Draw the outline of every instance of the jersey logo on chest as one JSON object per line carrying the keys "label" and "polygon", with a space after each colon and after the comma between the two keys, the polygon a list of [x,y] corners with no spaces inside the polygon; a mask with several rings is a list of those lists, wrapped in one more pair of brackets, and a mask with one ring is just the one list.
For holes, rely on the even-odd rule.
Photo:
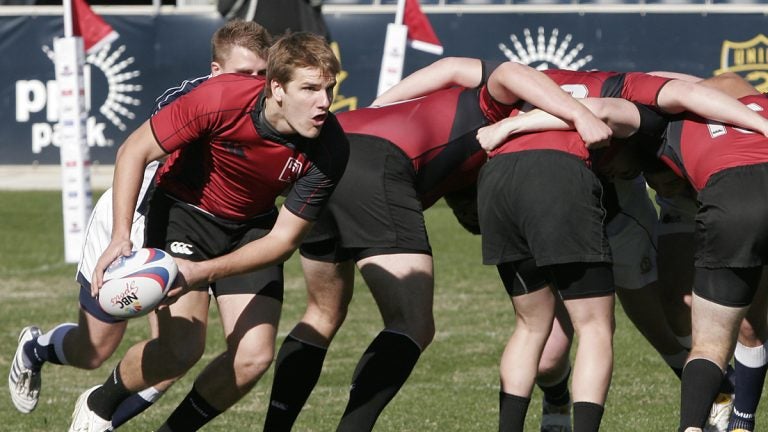
{"label": "jersey logo on chest", "polygon": [[289,157],[284,166],[280,175],[279,180],[285,182],[293,182],[298,177],[301,172],[303,167],[303,163],[299,160],[293,157]]}

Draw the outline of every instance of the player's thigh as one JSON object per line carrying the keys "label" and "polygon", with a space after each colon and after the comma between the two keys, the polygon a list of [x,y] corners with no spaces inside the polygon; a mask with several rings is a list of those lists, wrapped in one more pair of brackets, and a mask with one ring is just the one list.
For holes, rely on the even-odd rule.
{"label": "player's thigh", "polygon": [[329,313],[345,310],[352,297],[354,285],[354,262],[350,260],[339,262],[330,262],[312,259],[302,254],[301,260],[302,268],[307,289],[307,301],[309,307],[316,308]]}
{"label": "player's thigh", "polygon": [[614,327],[614,297],[612,294],[595,297],[578,298],[566,300],[565,304],[574,326],[576,333],[581,334],[585,331],[598,331],[607,335],[612,334]]}
{"label": "player's thigh", "polygon": [[431,255],[415,253],[400,253],[372,256],[359,260],[357,264],[379,307],[385,316],[405,316],[416,317],[420,314],[431,314],[434,281],[433,274],[433,264]]}
{"label": "player's thigh", "polygon": [[281,313],[282,303],[275,298],[253,294],[229,294],[221,295],[216,298],[227,343],[228,349],[255,353],[266,352],[272,352]]}
{"label": "player's thigh", "polygon": [[204,348],[208,318],[209,298],[208,292],[204,290],[192,290],[183,294],[169,306],[156,311],[158,330],[158,341],[165,346],[170,347],[175,351],[188,352],[202,352]]}
{"label": "player's thigh", "polygon": [[746,313],[747,307],[731,307],[718,304],[694,294],[692,302],[692,337],[693,345],[690,358],[707,358],[724,368],[735,347],[739,325]]}
{"label": "player's thigh", "polygon": [[119,320],[108,322],[103,321],[87,311],[81,308],[79,312],[79,321],[76,342],[77,350],[92,350],[106,357],[110,356],[115,350],[121,341],[125,333],[127,326],[127,322],[123,320]]}

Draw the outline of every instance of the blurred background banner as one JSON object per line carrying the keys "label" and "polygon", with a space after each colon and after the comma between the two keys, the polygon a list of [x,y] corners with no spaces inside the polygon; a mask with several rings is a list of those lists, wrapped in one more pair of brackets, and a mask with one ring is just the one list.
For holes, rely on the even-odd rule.
{"label": "blurred background banner", "polygon": [[[444,50],[443,56],[469,56],[501,61],[514,60],[542,68],[593,69],[625,71],[672,70],[706,77],[731,70],[742,74],[762,90],[768,92],[768,21],[764,13],[629,13],[560,13],[524,12],[511,8],[480,12],[431,12],[424,8]],[[186,79],[209,73],[209,37],[224,21],[216,10],[188,13],[158,14],[111,14],[108,7],[98,11],[121,37],[86,57],[86,91],[90,114],[85,127],[93,163],[113,164],[116,148],[149,114],[155,99],[162,91]],[[5,59],[0,67],[0,165],[59,164],[58,98],[52,61],[53,38],[63,36],[62,15],[0,14],[0,57]],[[387,24],[393,21],[394,10],[341,9],[325,12],[325,22],[343,63],[334,106],[340,111],[365,106],[375,99]],[[441,57],[408,48],[404,69],[405,75]]]}

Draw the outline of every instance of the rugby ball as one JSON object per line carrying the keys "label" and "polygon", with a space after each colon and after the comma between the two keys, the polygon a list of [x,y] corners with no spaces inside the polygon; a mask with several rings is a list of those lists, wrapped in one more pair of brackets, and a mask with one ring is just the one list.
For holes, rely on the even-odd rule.
{"label": "rugby ball", "polygon": [[98,296],[98,300],[101,307],[106,313],[118,318],[131,318],[145,315],[155,308],[163,299],[175,280],[178,270],[175,260],[163,250],[154,248],[142,248],[127,256],[123,256],[114,261],[106,270],[104,276],[104,282]]}

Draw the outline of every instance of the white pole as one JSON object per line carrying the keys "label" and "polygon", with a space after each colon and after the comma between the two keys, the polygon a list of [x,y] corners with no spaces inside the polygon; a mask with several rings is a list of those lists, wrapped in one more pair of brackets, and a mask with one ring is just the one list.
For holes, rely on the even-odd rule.
{"label": "white pole", "polygon": [[377,91],[378,96],[399,82],[402,77],[407,40],[407,26],[402,25],[405,5],[405,0],[399,0],[398,7],[395,19],[395,23],[388,24],[387,28]]}
{"label": "white pole", "polygon": [[54,39],[54,55],[55,73],[59,99],[59,121],[58,128],[60,139],[60,161],[62,181],[62,205],[64,234],[65,262],[75,263],[80,260],[87,221],[92,209],[92,194],[91,190],[89,150],[86,137],[86,121],[88,113],[85,104],[84,74],[85,56],[82,38],[72,36],[72,19],[71,0],[64,0],[64,9],[65,37]]}
{"label": "white pole", "polygon": [[394,23],[397,24],[403,24],[404,16],[405,4],[406,0],[398,0],[396,14]]}
{"label": "white pole", "polygon": [[64,24],[64,37],[73,37],[73,26],[72,11],[72,7],[71,0],[64,0],[63,2],[64,10],[63,14]]}

